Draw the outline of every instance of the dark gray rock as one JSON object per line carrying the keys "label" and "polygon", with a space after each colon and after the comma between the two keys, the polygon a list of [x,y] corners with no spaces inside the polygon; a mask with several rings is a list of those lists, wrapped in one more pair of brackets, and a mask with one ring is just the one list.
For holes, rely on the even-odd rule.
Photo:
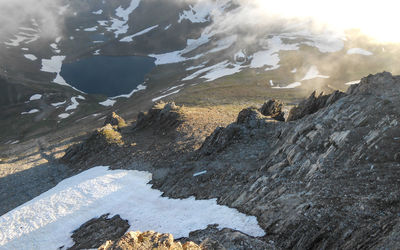
{"label": "dark gray rock", "polygon": [[94,218],[83,224],[78,229],[74,231],[71,237],[75,244],[69,249],[82,249],[97,248],[101,246],[105,241],[110,240],[114,240],[118,239],[124,235],[130,227],[127,220],[123,220],[119,215],[116,215],[111,218],[108,218],[109,214],[105,214],[98,218]]}
{"label": "dark gray rock", "polygon": [[283,102],[282,102],[278,100],[273,100],[273,99],[264,103],[262,106],[259,110],[261,114],[265,116],[269,116],[274,119],[280,121],[285,121],[283,109]]}

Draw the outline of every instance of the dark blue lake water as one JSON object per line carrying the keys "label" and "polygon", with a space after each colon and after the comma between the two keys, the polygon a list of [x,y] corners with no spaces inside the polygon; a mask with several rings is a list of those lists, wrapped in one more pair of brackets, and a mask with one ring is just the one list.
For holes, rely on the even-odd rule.
{"label": "dark blue lake water", "polygon": [[150,57],[130,56],[115,57],[107,56],[94,56],[89,58],[85,58],[75,62],[63,64],[60,74],[69,84],[86,93],[95,94],[102,94],[110,97],[124,94],[128,94],[140,84],[144,82],[145,75],[151,71],[155,67],[154,63],[155,59]]}

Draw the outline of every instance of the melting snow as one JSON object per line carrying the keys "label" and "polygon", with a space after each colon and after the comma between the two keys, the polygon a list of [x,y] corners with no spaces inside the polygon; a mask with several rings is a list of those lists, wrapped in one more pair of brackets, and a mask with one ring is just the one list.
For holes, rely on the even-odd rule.
{"label": "melting snow", "polygon": [[348,55],[358,54],[362,55],[369,56],[373,55],[373,53],[369,51],[359,48],[351,48],[353,49],[349,49],[347,52]]}
{"label": "melting snow", "polygon": [[64,119],[68,118],[71,114],[65,113],[61,113],[63,114],[59,114],[58,117],[62,119]]}
{"label": "melting snow", "polygon": [[96,15],[100,15],[104,12],[103,11],[101,8],[100,10],[92,12],[92,13]]}
{"label": "melting snow", "polygon": [[42,59],[42,66],[41,71],[46,72],[52,73],[56,73],[57,74],[55,80],[54,78],[53,82],[58,84],[63,85],[69,86],[65,81],[60,74],[63,60],[65,59],[65,56],[52,56],[51,59]]}
{"label": "melting snow", "polygon": [[253,58],[250,65],[250,68],[260,68],[266,66],[271,67],[266,70],[270,70],[279,68],[279,64],[280,60],[278,52],[281,51],[297,50],[299,49],[298,44],[284,44],[279,36],[274,36],[274,37],[267,40],[267,50],[257,52],[253,54]]}
{"label": "melting snow", "polygon": [[209,21],[210,21],[210,13],[213,11],[217,10],[221,12],[227,7],[227,3],[231,2],[228,0],[223,0],[221,1],[199,1],[194,4],[189,6],[190,10],[186,10],[181,14],[180,14],[178,22],[180,23],[184,20],[188,20],[192,22],[193,23],[203,23]]}
{"label": "melting snow", "polygon": [[42,96],[41,94],[35,94],[31,96],[29,100],[30,101],[39,100],[43,97]]}
{"label": "melting snow", "polygon": [[155,25],[153,26],[148,28],[134,34],[130,36],[125,37],[120,40],[122,42],[132,42],[134,37],[136,37],[144,34],[158,27],[160,25]]}
{"label": "melting snow", "polygon": [[282,87],[276,86],[271,88],[278,89],[290,89],[298,87],[302,85],[301,82],[296,82],[292,83],[286,86]]}
{"label": "melting snow", "polygon": [[215,65],[199,70],[181,80],[185,81],[190,80],[191,80],[205,73],[206,74],[200,77],[203,78],[207,79],[207,81],[212,81],[225,76],[234,74],[238,72],[242,69],[242,66],[235,64],[230,63],[227,59],[224,61],[219,63]]}
{"label": "melting snow", "polygon": [[113,31],[114,33],[116,38],[121,34],[125,34],[128,30],[129,29],[129,25],[127,24],[129,19],[129,15],[139,6],[140,2],[140,0],[131,0],[130,6],[128,8],[124,9],[120,6],[116,9],[116,14],[118,18],[111,18],[110,22],[112,23],[111,26],[106,28],[109,31]]}
{"label": "melting snow", "polygon": [[33,109],[27,112],[22,112],[21,115],[32,114],[39,112],[39,110],[37,109]]}
{"label": "melting snow", "polygon": [[32,61],[38,60],[37,59],[37,57],[35,55],[31,54],[24,54],[24,57]]}
{"label": "melting snow", "polygon": [[96,50],[93,52],[93,55],[100,55],[100,49]]}
{"label": "melting snow", "polygon": [[310,67],[310,68],[304,77],[301,81],[306,80],[308,80],[316,78],[329,78],[329,76],[321,75],[320,76],[320,72],[318,70],[317,66],[314,65]]}
{"label": "melting snow", "polygon": [[122,98],[129,98],[135,93],[146,89],[146,86],[143,84],[139,84],[131,93],[117,96],[111,98],[111,99]]}
{"label": "melting snow", "polygon": [[66,101],[62,101],[64,102],[52,103],[51,104],[52,106],[57,107],[62,105],[66,103]]}
{"label": "melting snow", "polygon": [[87,221],[95,217],[108,213],[112,216],[118,214],[124,219],[128,220],[131,226],[128,230],[136,230],[145,231],[152,230],[162,233],[172,233],[175,238],[187,237],[191,231],[204,229],[211,224],[218,224],[218,229],[229,228],[238,230],[252,236],[262,236],[266,234],[258,224],[256,217],[243,214],[234,209],[223,206],[217,204],[216,199],[206,200],[197,200],[193,197],[186,199],[170,199],[162,196],[161,192],[152,188],[148,183],[151,179],[151,174],[147,172],[127,170],[110,170],[106,167],[95,167],[63,181],[53,188],[37,197],[0,217],[0,247],[7,249],[55,249],[63,246],[67,248],[73,245],[71,237],[72,231],[78,228]]}
{"label": "melting snow", "polygon": [[91,32],[96,31],[98,27],[99,26],[93,26],[95,27],[85,28],[84,31]]}
{"label": "melting snow", "polygon": [[73,110],[77,108],[79,104],[80,103],[76,100],[79,99],[84,100],[86,99],[82,96],[80,95],[76,97],[72,97],[71,100],[72,104],[68,106],[65,110],[66,111]]}
{"label": "melting snow", "polygon": [[161,99],[171,95],[179,93],[181,89],[179,89],[177,90],[172,92],[158,97],[152,99],[152,102],[155,102]]}
{"label": "melting snow", "polygon": [[204,171],[198,172],[194,174],[193,173],[193,177],[199,176],[207,173],[207,172],[205,169]]}
{"label": "melting snow", "polygon": [[344,84],[346,85],[350,85],[359,84],[360,82],[360,80],[354,80],[356,81],[351,81]]}
{"label": "melting snow", "polygon": [[167,25],[164,29],[164,30],[168,30],[172,25],[173,24],[171,24]]}
{"label": "melting snow", "polygon": [[106,106],[112,106],[117,102],[115,100],[107,99],[108,100],[99,103],[100,105],[108,107]]}

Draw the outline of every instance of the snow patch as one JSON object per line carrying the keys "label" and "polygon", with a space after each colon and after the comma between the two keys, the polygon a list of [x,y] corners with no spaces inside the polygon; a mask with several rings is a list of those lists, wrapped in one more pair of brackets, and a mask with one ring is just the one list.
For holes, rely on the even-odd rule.
{"label": "snow patch", "polygon": [[37,57],[35,55],[31,54],[24,54],[24,57],[32,61],[38,60],[37,59]]}
{"label": "snow patch", "polygon": [[177,90],[172,92],[164,95],[162,95],[158,97],[152,99],[152,102],[155,102],[168,96],[179,93],[181,89],[179,89]]}
{"label": "snow patch", "polygon": [[160,26],[158,25],[154,25],[154,26],[147,28],[130,36],[125,37],[120,40],[122,42],[132,42],[134,37],[136,37],[144,34],[147,33],[156,28]]}
{"label": "snow patch", "polygon": [[84,100],[85,100],[85,97],[84,97],[80,95],[79,96],[73,97],[71,99],[72,104],[68,106],[67,107],[65,110],[65,111],[74,110],[78,107],[79,103],[77,100],[77,99]]}
{"label": "snow patch", "polygon": [[116,102],[116,100],[106,99],[108,100],[99,103],[100,105],[108,107],[109,106],[113,106]]}
{"label": "snow patch", "polygon": [[151,174],[147,172],[130,170],[110,170],[106,167],[101,166],[92,168],[62,181],[53,188],[24,204],[16,208],[0,217],[0,247],[6,249],[56,249],[62,246],[66,248],[73,246],[71,233],[87,221],[104,214],[109,213],[111,217],[117,214],[131,223],[129,231],[134,230],[145,231],[152,230],[162,233],[172,233],[175,238],[188,237],[189,232],[205,228],[211,224],[218,224],[218,229],[231,228],[255,237],[259,237],[266,234],[258,224],[256,217],[246,215],[234,209],[218,205],[216,199],[206,200],[197,200],[193,197],[186,199],[172,199],[161,196],[162,192],[151,188],[148,183],[151,179]]}
{"label": "snow patch", "polygon": [[84,31],[91,32],[96,31],[98,27],[99,26],[93,26],[95,27],[85,28]]}
{"label": "snow patch", "polygon": [[346,85],[350,85],[359,84],[360,82],[360,80],[354,80],[356,81],[351,81],[344,84]]}
{"label": "snow patch", "polygon": [[42,66],[41,71],[46,72],[52,73],[56,73],[57,74],[55,80],[54,78],[53,82],[62,85],[69,86],[71,85],[67,84],[60,74],[63,60],[65,59],[65,56],[53,56],[49,59],[42,59]]}
{"label": "snow patch", "polygon": [[204,171],[198,172],[193,174],[193,177],[199,176],[207,173],[207,172],[205,169]]}
{"label": "snow patch", "polygon": [[22,112],[21,115],[32,114],[39,112],[41,110],[35,109],[33,109],[27,112]]}
{"label": "snow patch", "polygon": [[329,76],[322,75],[321,76],[319,71],[317,67],[318,66],[312,65],[309,69],[305,76],[304,77],[301,81],[306,80],[310,80],[316,78],[329,78]]}
{"label": "snow patch", "polygon": [[117,18],[111,18],[110,23],[111,21],[111,25],[110,27],[106,27],[107,31],[115,32],[114,33],[116,39],[120,34],[124,34],[128,31],[129,27],[128,23],[129,17],[130,14],[139,6],[140,2],[140,0],[131,0],[129,7],[125,9],[120,6],[115,10]]}
{"label": "snow patch", "polygon": [[35,94],[31,96],[29,100],[30,101],[39,100],[43,97],[42,96],[41,94]]}
{"label": "snow patch", "polygon": [[146,89],[146,86],[143,84],[139,84],[131,93],[117,96],[113,97],[109,98],[111,99],[122,98],[129,98],[135,93]]}
{"label": "snow patch", "polygon": [[349,55],[357,54],[362,55],[369,56],[373,55],[373,53],[369,51],[359,48],[352,48],[348,50],[347,53]]}
{"label": "snow patch", "polygon": [[100,9],[97,11],[93,11],[92,13],[96,15],[100,15],[104,12],[102,11],[104,10]]}
{"label": "snow patch", "polygon": [[277,86],[271,88],[278,89],[290,89],[298,87],[302,85],[301,82],[296,82],[292,83],[286,86],[283,87]]}
{"label": "snow patch", "polygon": [[66,113],[62,113],[58,115],[59,118],[64,119],[68,118],[71,114]]}
{"label": "snow patch", "polygon": [[52,106],[57,107],[62,105],[66,103],[66,101],[62,101],[64,102],[52,103],[51,104]]}

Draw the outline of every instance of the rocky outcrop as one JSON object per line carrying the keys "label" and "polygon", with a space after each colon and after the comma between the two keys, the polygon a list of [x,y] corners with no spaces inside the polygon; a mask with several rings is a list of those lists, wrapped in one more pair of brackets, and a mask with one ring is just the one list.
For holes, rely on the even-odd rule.
{"label": "rocky outcrop", "polygon": [[183,120],[182,114],[179,107],[174,102],[168,103],[161,102],[156,104],[146,113],[142,112],[138,115],[136,124],[133,129],[141,129],[145,128],[156,127],[160,129],[160,131],[164,131],[172,128],[176,128],[180,124],[181,124]]}
{"label": "rocky outcrop", "polygon": [[[168,177],[154,177],[154,187],[160,189],[169,197],[186,197],[194,195],[201,199],[218,198],[219,203],[236,208],[243,212],[257,216],[259,223],[266,232],[263,242],[271,243],[277,249],[362,249],[366,248],[395,249],[400,248],[399,238],[400,170],[399,154],[400,142],[400,77],[385,73],[364,77],[360,84],[350,88],[346,94],[337,92],[325,97],[313,95],[299,107],[300,112],[293,113],[291,122],[283,123],[271,122],[261,117],[266,122],[261,126],[248,126],[259,119],[259,115],[254,108],[247,109],[236,122],[224,128],[218,128],[211,136],[206,139],[200,151],[209,153],[200,155],[195,162],[187,161],[170,170]],[[206,174],[194,178],[193,172],[207,170]],[[173,181],[169,176],[175,176]]]}
{"label": "rocky outcrop", "polygon": [[127,220],[123,220],[118,214],[110,218],[108,213],[97,218],[90,220],[82,225],[76,230],[72,234],[71,238],[73,239],[75,244],[70,248],[71,250],[76,249],[83,249],[98,248],[104,241],[109,240],[116,240],[120,238],[130,227]]}
{"label": "rocky outcrop", "polygon": [[120,129],[127,126],[127,125],[124,119],[118,115],[114,112],[111,113],[111,114],[107,116],[105,120],[104,125],[105,127],[108,124],[115,128]]}
{"label": "rocky outcrop", "polygon": [[280,121],[285,121],[283,109],[283,102],[280,102],[282,101],[272,99],[264,103],[260,109],[259,110],[261,114],[265,116],[269,116],[274,119]]}
{"label": "rocky outcrop", "polygon": [[112,126],[109,122],[101,128],[100,128],[95,131],[83,142],[79,144],[73,146],[67,149],[65,154],[62,158],[63,161],[72,164],[79,162],[84,162],[85,160],[97,155],[104,151],[115,151],[122,147],[124,144],[121,133],[118,131],[119,129],[118,125]]}
{"label": "rocky outcrop", "polygon": [[192,242],[187,242],[183,244],[176,242],[171,234],[162,234],[152,231],[142,232],[129,232],[117,240],[110,240],[106,242],[97,249],[102,250],[118,250],[116,249],[134,250],[140,249],[147,250],[199,250],[203,248]]}
{"label": "rocky outcrop", "polygon": [[314,91],[310,96],[310,97],[302,102],[297,106],[291,109],[288,116],[287,121],[292,121],[300,119],[306,116],[314,113],[321,109],[326,107],[332,104],[347,94],[344,93],[339,91],[332,92],[334,93],[327,95],[322,94],[321,92],[319,96],[316,96],[316,91]]}

